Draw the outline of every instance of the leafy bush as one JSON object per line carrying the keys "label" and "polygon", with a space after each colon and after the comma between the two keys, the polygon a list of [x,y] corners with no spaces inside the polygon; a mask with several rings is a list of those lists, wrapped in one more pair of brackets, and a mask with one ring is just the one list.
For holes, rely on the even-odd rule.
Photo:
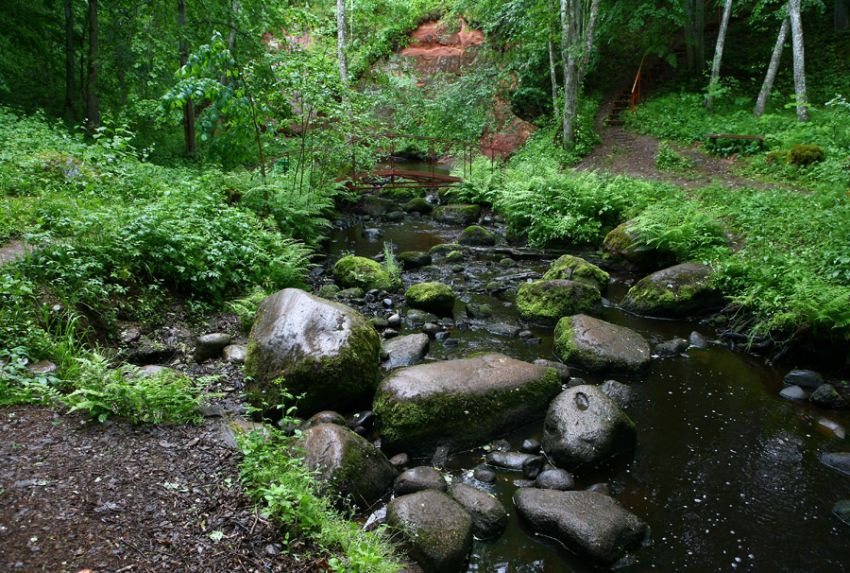
{"label": "leafy bush", "polygon": [[823,149],[820,146],[812,144],[794,144],[788,152],[787,159],[788,163],[797,167],[806,166],[823,161],[825,156]]}
{"label": "leafy bush", "polygon": [[56,376],[49,374],[33,374],[26,367],[30,360],[22,346],[10,350],[0,349],[0,407],[29,403],[49,403],[58,399],[61,382]]}
{"label": "leafy bush", "polygon": [[678,171],[685,171],[693,168],[693,162],[688,158],[674,149],[667,142],[660,142],[658,148],[656,155],[656,167],[661,170]]}
{"label": "leafy bush", "polygon": [[679,196],[650,205],[635,218],[636,229],[640,242],[653,247],[662,252],[672,252],[680,262],[693,259],[706,260],[714,260],[727,254],[722,224],[719,220],[707,213],[697,204]]}

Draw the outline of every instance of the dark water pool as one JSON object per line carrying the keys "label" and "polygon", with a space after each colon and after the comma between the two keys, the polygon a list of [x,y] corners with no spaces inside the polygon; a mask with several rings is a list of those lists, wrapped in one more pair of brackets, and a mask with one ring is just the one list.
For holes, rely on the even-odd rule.
{"label": "dark water pool", "polygon": [[[760,360],[713,343],[707,349],[691,349],[682,357],[656,360],[641,374],[615,377],[633,387],[633,400],[628,412],[637,425],[639,445],[633,455],[577,474],[579,487],[605,481],[616,498],[651,525],[653,543],[635,554],[637,562],[629,571],[756,571],[833,572],[850,571],[850,529],[830,513],[834,502],[850,497],[850,480],[819,464],[818,453],[850,449],[850,444],[818,426],[818,418],[825,417],[850,428],[850,416],[785,401],[778,396],[782,377],[790,367],[770,368]],[[494,310],[493,318],[469,320],[467,328],[453,328],[451,336],[459,341],[455,348],[433,342],[428,360],[456,358],[484,349],[501,352],[521,359],[552,358],[552,329],[531,329],[540,342],[531,344],[515,336],[516,329],[525,328],[510,302],[486,294],[481,283],[524,272],[542,272],[549,264],[544,260],[517,261],[516,267],[504,268],[495,262],[501,256],[471,255],[453,270],[449,264],[429,273],[405,273],[406,284],[428,279],[449,282],[465,302],[488,303]],[[514,515],[511,499],[519,475],[503,471],[492,490],[512,515],[507,530],[497,541],[476,542],[468,571],[497,573],[576,572],[593,570],[549,540],[533,536]],[[383,240],[395,244],[397,251],[426,250],[437,244],[454,241],[461,229],[438,225],[428,218],[381,226],[383,239],[371,242],[362,238],[359,225],[334,234],[329,249],[332,258],[347,251],[370,257],[383,250]],[[617,276],[608,293],[611,302],[597,316],[641,332],[652,344],[697,330],[711,340],[715,333],[695,323],[644,319],[624,313],[615,307],[634,277]],[[450,457],[447,469],[460,479],[471,479],[469,470],[482,461],[484,448]],[[517,429],[509,439],[516,448],[524,438],[541,435],[542,423]],[[595,383],[603,380],[577,371],[573,374]]]}

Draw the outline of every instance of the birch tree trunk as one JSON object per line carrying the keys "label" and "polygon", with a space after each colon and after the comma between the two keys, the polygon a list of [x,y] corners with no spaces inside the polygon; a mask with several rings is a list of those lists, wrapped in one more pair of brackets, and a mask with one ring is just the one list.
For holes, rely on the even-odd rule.
{"label": "birch tree trunk", "polygon": [[338,59],[340,80],[344,84],[348,84],[348,74],[346,56],[346,19],[345,15],[346,9],[346,0],[337,0],[337,13],[338,39]]}
{"label": "birch tree trunk", "polygon": [[773,87],[780,61],[789,26],[787,17],[782,23],[766,74],[761,90],[758,96],[754,111],[755,117],[760,117],[765,111],[767,100]]}
{"label": "birch tree trunk", "polygon": [[789,0],[788,5],[792,39],[793,63],[793,71],[795,88],[797,117],[798,121],[808,121],[807,98],[805,75],[803,33],[801,15],[801,0]]}
{"label": "birch tree trunk", "polygon": [[74,122],[74,95],[75,71],[74,48],[73,34],[74,30],[72,0],[65,0],[64,7],[66,41],[65,52],[66,74],[64,111],[66,119],[70,122]]}
{"label": "birch tree trunk", "polygon": [[100,125],[101,121],[100,116],[97,81],[98,35],[98,7],[97,0],[88,0],[87,26],[88,32],[88,46],[86,92],[86,125],[90,135]]}
{"label": "birch tree trunk", "polygon": [[723,52],[724,50],[727,28],[732,6],[732,0],[726,0],[718,35],[712,67],[709,85],[709,92],[706,97],[705,102],[705,107],[709,109],[712,107],[713,101],[712,93],[718,84]]}
{"label": "birch tree trunk", "polygon": [[551,94],[553,109],[553,115],[557,116],[558,110],[558,92],[557,73],[556,66],[555,49],[553,39],[548,39],[549,62],[549,66],[551,85]]}

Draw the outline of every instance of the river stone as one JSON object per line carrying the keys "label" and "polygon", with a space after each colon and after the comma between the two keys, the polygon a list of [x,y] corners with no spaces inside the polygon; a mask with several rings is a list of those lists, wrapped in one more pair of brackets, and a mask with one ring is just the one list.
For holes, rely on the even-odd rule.
{"label": "river stone", "polygon": [[532,438],[526,438],[522,443],[520,447],[520,451],[524,453],[539,454],[541,446],[541,444],[539,440]]}
{"label": "river stone", "polygon": [[472,544],[472,520],[470,515],[461,505],[444,493],[433,490],[424,490],[416,493],[395,498],[387,506],[387,523],[403,537],[411,557],[428,573],[458,573],[464,569]]}
{"label": "river stone", "polygon": [[375,218],[381,216],[395,206],[395,202],[389,199],[369,194],[363,194],[360,198],[354,208],[355,212],[367,215]]}
{"label": "river stone", "polygon": [[517,471],[522,471],[525,464],[529,459],[541,457],[535,454],[524,453],[513,451],[495,451],[487,454],[485,458],[486,463],[499,468]]}
{"label": "river stone", "polygon": [[368,241],[375,242],[383,236],[383,230],[376,228],[364,228],[361,233],[362,237]]}
{"label": "river stone", "polygon": [[472,225],[463,230],[458,239],[458,243],[462,245],[479,246],[493,246],[497,243],[497,238],[496,234],[478,225]]}
{"label": "river stone", "polygon": [[632,450],[636,444],[636,432],[634,423],[613,400],[604,394],[597,386],[584,385],[564,390],[550,404],[544,423],[543,449],[555,465],[570,469],[586,464],[592,464],[619,453]]}
{"label": "river stone", "polygon": [[448,254],[459,250],[463,247],[457,243],[444,243],[433,246],[429,251],[429,254],[434,258],[444,257]]}
{"label": "river stone", "polygon": [[394,493],[398,496],[407,495],[422,490],[431,489],[445,492],[447,489],[447,484],[441,473],[433,467],[423,466],[419,466],[407,470],[398,476],[395,482],[394,489]]}
{"label": "river stone", "polygon": [[416,197],[406,202],[402,207],[404,211],[410,213],[414,212],[422,214],[429,214],[433,211],[433,207],[424,197]]}
{"label": "river stone", "polygon": [[477,480],[486,483],[490,484],[495,483],[497,477],[495,472],[491,468],[487,466],[482,464],[477,466],[473,470],[473,477]]}
{"label": "river stone", "polygon": [[632,396],[632,389],[627,385],[614,380],[607,380],[600,387],[601,391],[615,402],[621,408],[626,408],[630,403]]}
{"label": "river stone", "polygon": [[304,395],[297,405],[304,415],[339,406],[351,409],[352,405],[373,395],[379,376],[380,337],[364,317],[341,303],[328,301],[296,289],[285,289],[268,297],[261,303],[250,335],[245,364],[245,374],[252,378],[246,382],[246,391],[252,403],[259,407],[273,407],[279,404],[280,390],[284,388],[293,395]]}
{"label": "river stone", "polygon": [[347,255],[338,260],[333,268],[334,278],[339,285],[348,288],[360,288],[364,290],[377,289],[391,291],[397,286],[380,264],[372,259],[351,255]]}
{"label": "river stone", "polygon": [[600,290],[604,290],[610,279],[609,274],[596,266],[579,257],[571,255],[563,255],[551,264],[549,269],[543,276],[543,280],[569,280],[583,282],[595,287]]}
{"label": "river stone", "polygon": [[404,453],[399,453],[390,458],[389,462],[393,467],[397,468],[401,468],[409,464],[410,460],[408,454]]}
{"label": "river stone", "polygon": [[241,364],[245,361],[247,349],[244,345],[230,344],[223,349],[223,357],[225,361],[234,364]]}
{"label": "river stone", "polygon": [[637,270],[652,271],[665,267],[673,263],[675,259],[672,253],[661,251],[639,241],[639,235],[634,221],[628,221],[615,228],[606,235],[603,242],[603,248],[606,258],[622,263],[629,267]]}
{"label": "river stone", "polygon": [[556,370],[562,383],[568,383],[571,377],[571,374],[568,366],[560,362],[544,359],[535,359],[533,364],[548,368],[552,368]]}
{"label": "river stone", "polygon": [[642,315],[673,317],[682,317],[704,312],[722,305],[723,300],[721,292],[713,286],[711,278],[712,270],[708,265],[690,262],[677,265],[656,272],[638,281],[628,292],[622,303],[623,308]]}
{"label": "river stone", "polygon": [[847,525],[850,525],[850,499],[846,499],[838,501],[833,507],[832,510],[834,515]]}
{"label": "river stone", "polygon": [[600,290],[583,282],[568,280],[540,280],[521,284],[517,292],[516,305],[521,315],[528,320],[542,322],[553,323],[562,317],[592,310],[601,300]]}
{"label": "river stone", "polygon": [[478,205],[464,204],[452,204],[440,206],[436,208],[433,213],[434,219],[443,223],[458,225],[469,225],[477,221],[480,217],[481,209]]}
{"label": "river stone", "polygon": [[795,385],[807,390],[812,391],[824,384],[824,379],[818,372],[811,370],[804,370],[799,369],[790,371],[785,377],[783,381],[785,385]]}
{"label": "river stone", "polygon": [[410,366],[422,360],[428,352],[430,342],[429,335],[422,333],[418,333],[395,338],[384,343],[384,349],[389,356],[388,360],[382,366],[388,370],[403,367]]}
{"label": "river stone", "polygon": [[451,316],[455,301],[455,295],[451,288],[447,285],[437,282],[426,282],[413,285],[404,294],[405,300],[409,306],[442,316]]}
{"label": "river stone", "polygon": [[449,489],[448,494],[471,515],[473,534],[479,539],[493,539],[503,532],[507,523],[507,513],[504,505],[492,495],[467,484],[459,483],[452,485]]}
{"label": "river stone", "polygon": [[563,491],[536,489],[522,489],[515,492],[513,499],[519,513],[535,531],[558,540],[572,551],[601,565],[612,565],[625,555],[626,551],[640,546],[647,534],[647,525],[639,518],[624,508],[614,499],[604,494],[586,491]]}
{"label": "river stone", "polygon": [[323,410],[325,411],[318,412],[309,418],[304,424],[305,429],[322,424],[332,424],[347,427],[346,419],[340,414],[331,410]]}
{"label": "river stone", "polygon": [[432,260],[431,256],[429,253],[422,251],[403,251],[396,256],[403,269],[408,270],[420,268],[431,264]]}
{"label": "river stone", "polygon": [[557,468],[547,469],[540,473],[535,480],[535,487],[542,489],[547,489],[563,491],[571,490],[575,487],[574,476],[565,470]]}
{"label": "river stone", "polygon": [[609,323],[583,314],[561,318],[555,329],[555,352],[564,362],[573,363],[590,371],[599,371],[609,369],[636,370],[646,365],[650,359],[650,349],[646,340],[639,334],[625,327]]}
{"label": "river stone", "polygon": [[397,450],[425,450],[438,444],[459,445],[479,445],[509,430],[541,417],[548,403],[561,388],[557,372],[498,354],[492,353],[455,360],[429,363],[400,369],[388,375],[380,385],[375,398],[374,410],[380,419],[385,446]]}
{"label": "river stone", "polygon": [[302,442],[305,463],[310,470],[317,471],[319,480],[333,491],[344,498],[349,498],[360,507],[369,507],[389,490],[396,476],[396,472],[382,452],[363,438],[343,426],[332,424],[320,424],[309,428],[303,433]]}
{"label": "river stone", "polygon": [[831,409],[846,409],[848,405],[846,401],[831,384],[823,384],[812,392],[809,398],[810,402],[821,407]]}
{"label": "river stone", "polygon": [[795,386],[787,386],[781,390],[779,394],[782,398],[790,400],[798,401],[802,401],[808,399],[809,395],[804,389],[799,386],[793,385]]}
{"label": "river stone", "polygon": [[688,349],[689,344],[688,341],[682,338],[677,337],[658,344],[655,348],[655,352],[659,357],[666,358],[678,356]]}
{"label": "river stone", "polygon": [[845,475],[850,476],[850,453],[844,452],[837,452],[833,453],[822,453],[819,458],[822,464]]}
{"label": "river stone", "polygon": [[220,356],[222,352],[231,342],[232,338],[229,334],[223,333],[210,333],[198,337],[195,347],[194,357],[196,362],[200,363],[206,360]]}

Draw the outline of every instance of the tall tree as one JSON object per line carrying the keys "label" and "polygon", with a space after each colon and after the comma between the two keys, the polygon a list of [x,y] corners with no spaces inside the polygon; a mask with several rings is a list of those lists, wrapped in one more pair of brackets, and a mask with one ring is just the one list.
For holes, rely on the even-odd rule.
{"label": "tall tree", "polygon": [[346,19],[345,15],[346,7],[346,0],[337,0],[337,9],[336,14],[337,18],[338,54],[339,73],[341,82],[344,84],[348,82],[348,74],[346,56]]}
{"label": "tall tree", "polygon": [[689,70],[697,70],[701,73],[705,60],[705,0],[686,0],[685,5],[685,9],[687,16],[685,28],[686,51],[687,65]]}
{"label": "tall tree", "polygon": [[88,36],[87,78],[86,83],[86,123],[87,129],[91,134],[101,124],[97,80],[98,38],[98,5],[97,0],[88,0],[87,28]]}
{"label": "tall tree", "polygon": [[705,99],[705,107],[711,109],[713,102],[713,92],[719,84],[719,77],[727,30],[732,7],[732,0],[725,0],[725,4],[715,49],[710,79],[708,92]]}
{"label": "tall tree", "polygon": [[565,147],[570,148],[575,144],[575,120],[577,116],[578,102],[581,86],[589,64],[595,38],[595,29],[598,18],[600,0],[561,0],[562,54],[564,70],[564,92],[563,137]]}
{"label": "tall tree", "polygon": [[793,71],[796,100],[796,109],[798,121],[808,121],[808,110],[805,71],[805,65],[803,32],[801,14],[801,0],[788,0],[788,7],[792,39],[793,65]]}
{"label": "tall tree", "polygon": [[75,118],[74,107],[75,60],[74,55],[74,31],[73,4],[72,0],[65,0],[64,5],[65,29],[65,90],[64,113],[67,121],[73,122]]}
{"label": "tall tree", "polygon": [[[190,95],[186,100],[183,111],[184,117],[183,121],[185,149],[187,155],[194,155],[196,150],[195,127],[195,115],[193,102]],[[186,65],[188,57],[188,44],[186,38],[186,13],[185,0],[178,0],[178,22],[180,30],[180,40],[179,44],[180,60],[181,67]]]}
{"label": "tall tree", "polygon": [[782,22],[772,54],[761,90],[758,96],[754,111],[755,116],[759,117],[764,113],[767,101],[773,86],[781,58],[782,53],[786,39],[789,26],[788,18],[785,18]]}

